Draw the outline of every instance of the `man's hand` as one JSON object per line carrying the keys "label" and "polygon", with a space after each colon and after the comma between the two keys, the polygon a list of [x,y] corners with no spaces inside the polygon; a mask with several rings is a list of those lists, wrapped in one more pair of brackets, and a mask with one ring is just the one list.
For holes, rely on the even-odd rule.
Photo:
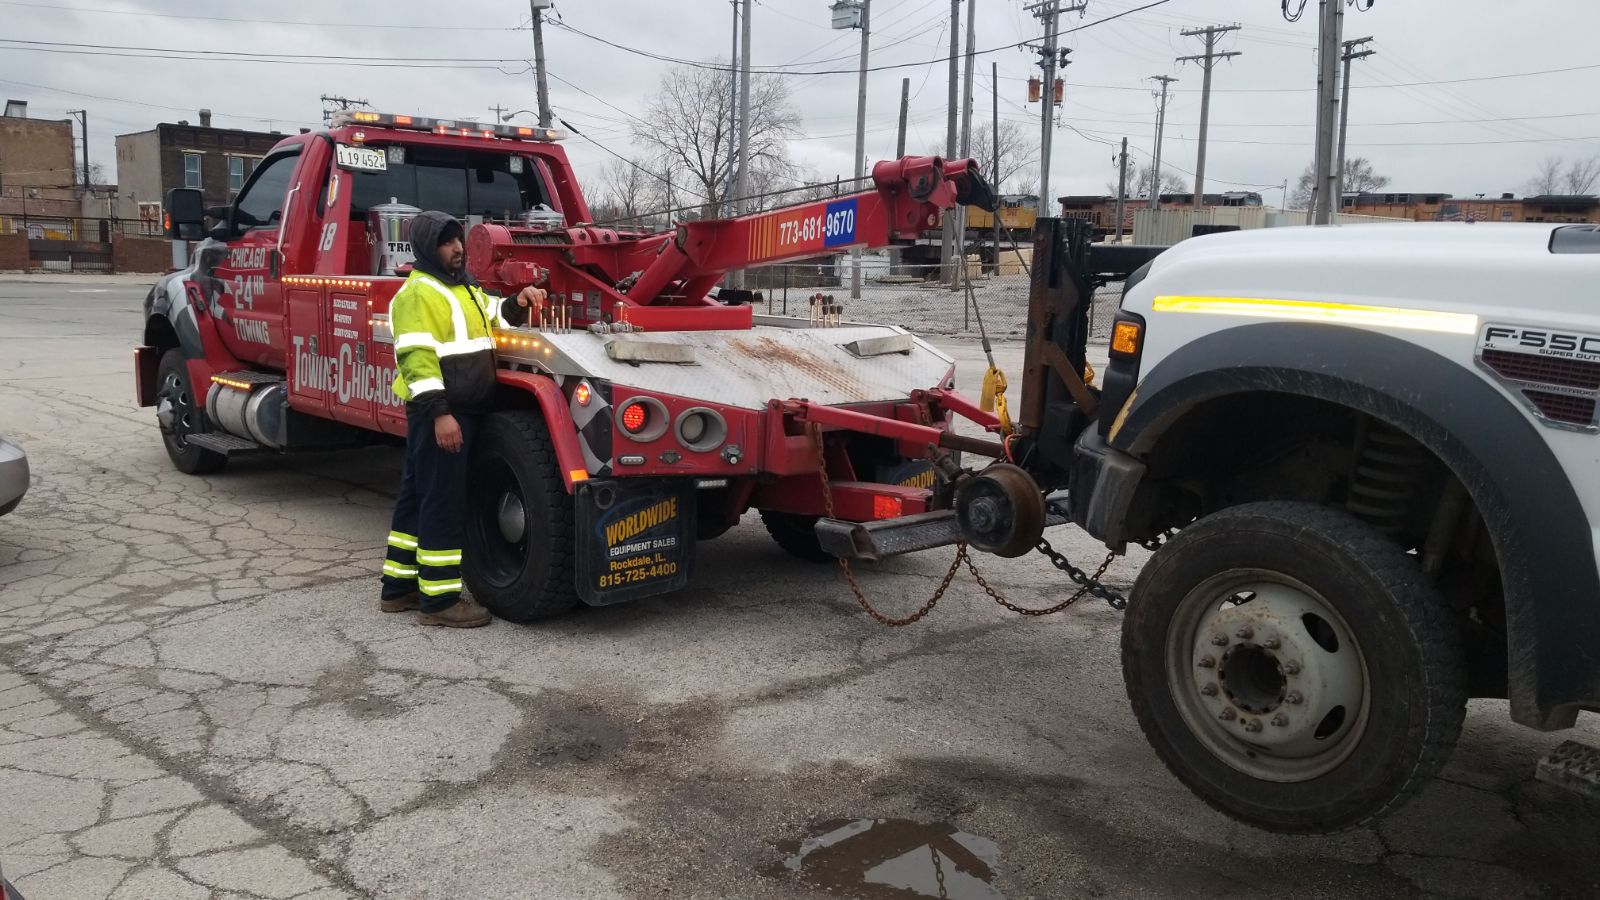
{"label": "man's hand", "polygon": [[445,414],[433,419],[436,444],[446,452],[455,453],[460,452],[464,442],[463,435],[458,422],[453,415]]}
{"label": "man's hand", "polygon": [[546,299],[548,295],[545,290],[533,287],[526,287],[517,296],[516,300],[519,307],[527,308],[536,304],[542,304]]}

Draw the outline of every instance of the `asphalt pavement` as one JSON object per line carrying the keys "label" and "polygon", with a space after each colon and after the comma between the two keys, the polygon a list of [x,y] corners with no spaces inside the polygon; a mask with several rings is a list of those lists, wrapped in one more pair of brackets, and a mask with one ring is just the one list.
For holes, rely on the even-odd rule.
{"label": "asphalt pavement", "polygon": [[[134,406],[130,365],[144,288],[125,279],[0,280],[0,432],[28,450],[35,482],[19,510],[0,520],[0,866],[30,900],[241,898],[680,898],[939,897],[989,898],[1170,897],[1600,897],[1600,808],[1532,780],[1534,760],[1567,736],[1600,744],[1593,716],[1574,734],[1538,734],[1510,724],[1503,702],[1475,701],[1452,763],[1414,802],[1383,824],[1332,837],[1290,838],[1261,834],[1210,811],[1166,772],[1144,741],[1127,707],[1117,655],[1120,614],[1097,602],[1039,619],[999,609],[964,574],[925,621],[901,630],[876,625],[852,600],[834,567],[794,561],[772,544],[755,517],[701,548],[691,588],[676,595],[519,626],[461,632],[427,629],[377,610],[377,571],[401,460],[391,449],[235,461],[224,473],[197,479],[171,469],[150,411]],[[938,551],[864,568],[861,580],[874,602],[896,616],[916,608],[941,579],[952,554]],[[977,563],[1012,602],[1038,608],[1060,601],[1069,585],[1042,557]],[[1080,564],[1097,564],[1104,550],[1065,527],[1048,536]],[[955,344],[963,387],[975,391],[981,370],[976,344]],[[1143,557],[1113,563],[1107,580],[1128,586]],[[870,855],[829,853],[846,836]],[[1000,356],[1014,370],[1021,348],[1009,343]]]}

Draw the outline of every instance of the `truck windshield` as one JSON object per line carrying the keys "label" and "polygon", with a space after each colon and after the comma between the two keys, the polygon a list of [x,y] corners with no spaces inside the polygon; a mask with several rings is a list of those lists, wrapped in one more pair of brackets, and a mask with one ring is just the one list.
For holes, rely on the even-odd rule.
{"label": "truck windshield", "polygon": [[511,219],[540,204],[554,206],[531,158],[517,158],[521,172],[513,172],[512,155],[439,148],[407,146],[404,163],[390,162],[385,172],[356,171],[351,202],[353,219],[364,218],[369,207],[396,200],[425,210],[440,210],[460,219],[476,215],[488,219]]}

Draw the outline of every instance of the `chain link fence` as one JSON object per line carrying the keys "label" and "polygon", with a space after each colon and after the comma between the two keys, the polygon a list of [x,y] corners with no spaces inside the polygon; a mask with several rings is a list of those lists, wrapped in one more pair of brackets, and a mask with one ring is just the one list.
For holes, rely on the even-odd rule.
{"label": "chain link fence", "polygon": [[[768,266],[745,271],[745,288],[761,292],[766,313],[805,317],[812,297],[819,293],[832,298],[831,303],[844,306],[844,319],[898,325],[918,334],[977,339],[980,335],[977,317],[964,289],[954,289],[940,279],[939,265],[889,265],[871,258],[864,260],[860,297],[852,298],[851,258],[843,257]],[[967,268],[974,300],[991,341],[1021,341],[1025,335],[1031,277],[1014,266],[993,267],[970,261]],[[1120,300],[1122,285],[1119,281],[1096,290],[1090,312],[1091,341],[1108,341],[1112,318]]]}

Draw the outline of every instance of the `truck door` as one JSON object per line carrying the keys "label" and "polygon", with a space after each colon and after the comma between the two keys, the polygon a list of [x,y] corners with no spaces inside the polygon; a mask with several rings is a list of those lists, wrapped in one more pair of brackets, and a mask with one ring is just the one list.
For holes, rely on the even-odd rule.
{"label": "truck door", "polygon": [[216,272],[228,290],[222,301],[225,311],[218,333],[237,358],[276,368],[285,368],[287,339],[284,302],[280,277],[279,239],[290,195],[289,189],[302,148],[295,146],[268,156],[261,161],[231,207],[226,227],[229,253]]}

